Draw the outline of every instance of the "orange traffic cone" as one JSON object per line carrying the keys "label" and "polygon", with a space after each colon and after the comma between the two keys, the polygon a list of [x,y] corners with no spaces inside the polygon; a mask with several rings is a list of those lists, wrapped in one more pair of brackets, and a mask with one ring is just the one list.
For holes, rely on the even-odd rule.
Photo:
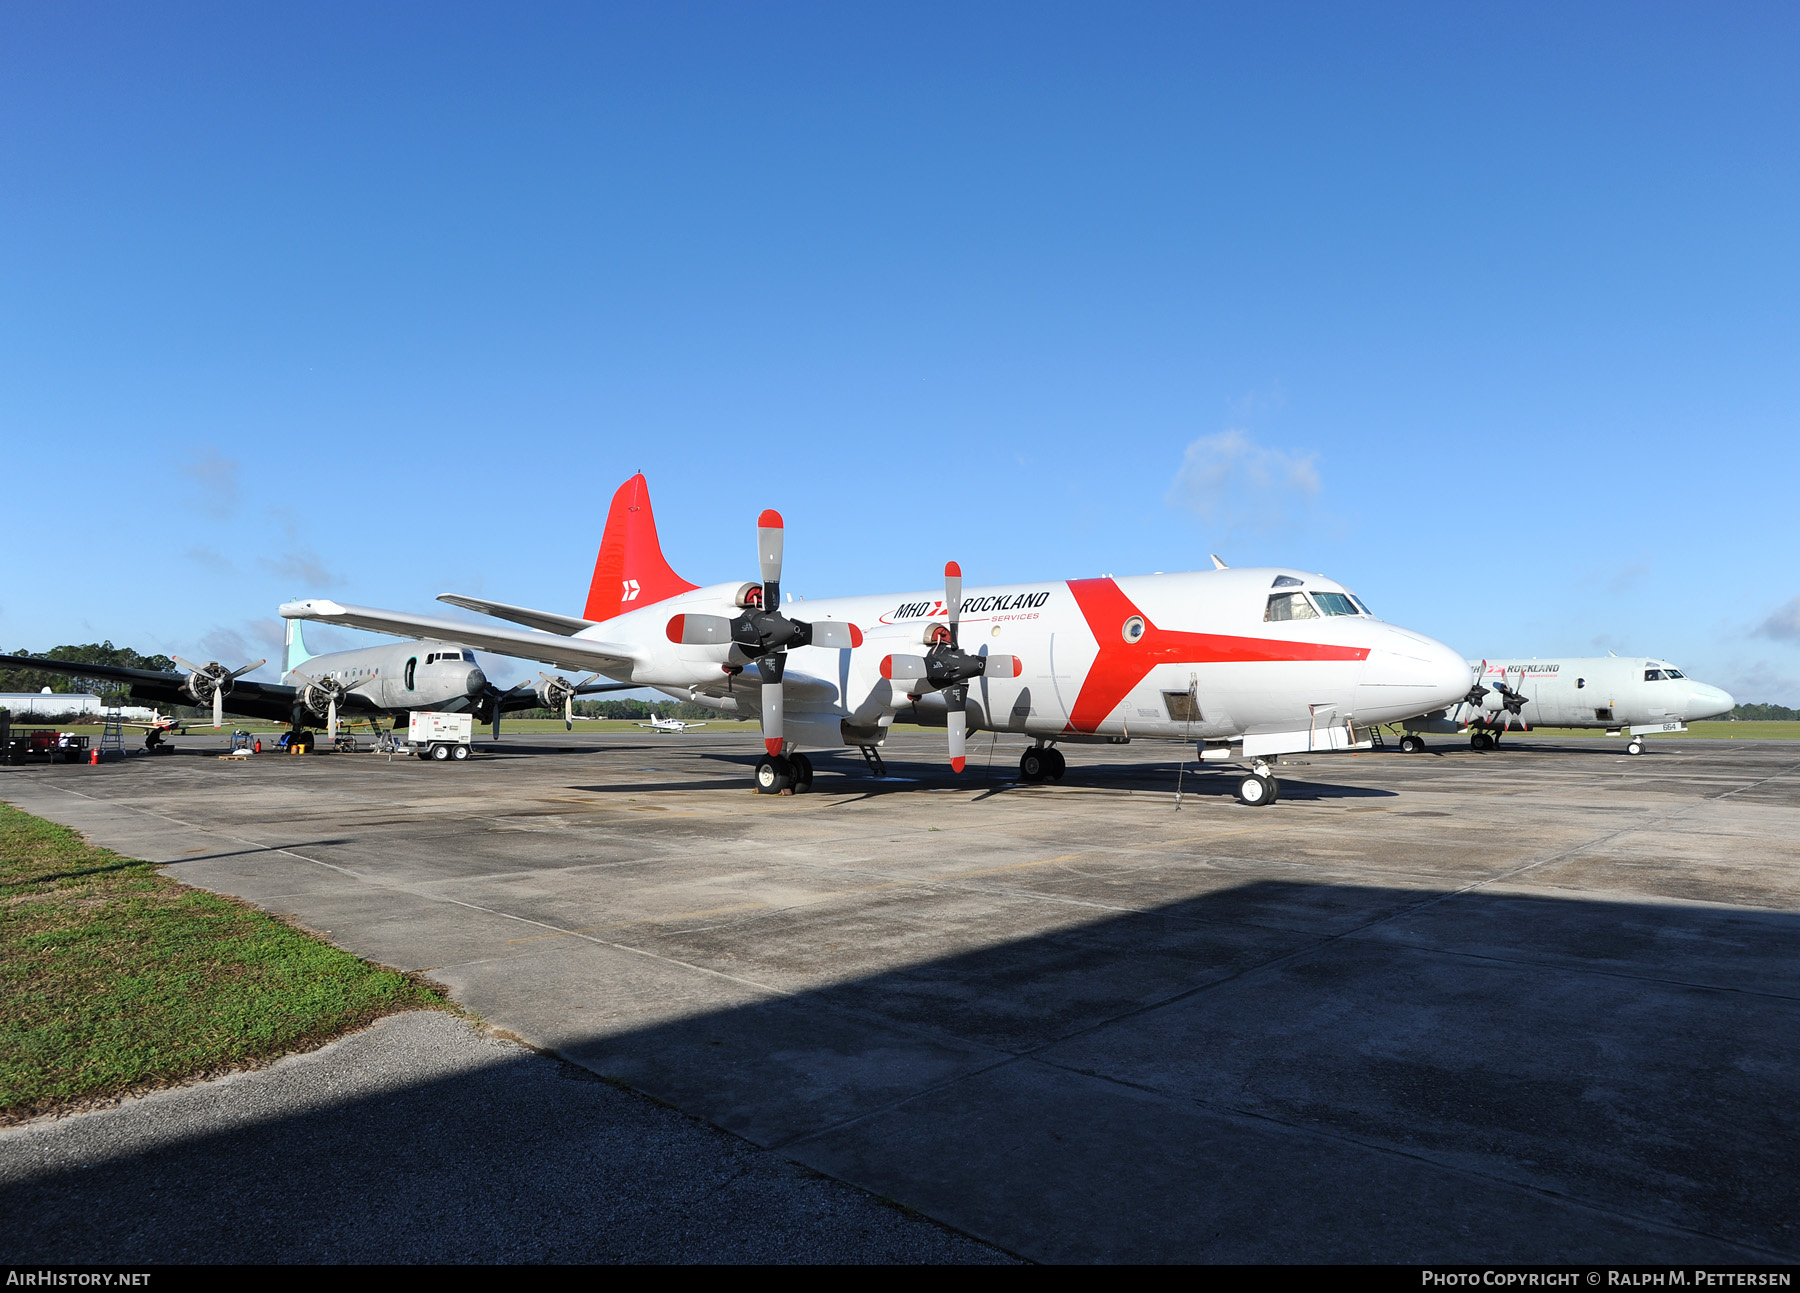
{"label": "orange traffic cone", "polygon": [[100,761],[100,752],[98,748],[93,748],[90,752],[90,757],[89,762],[90,766],[97,766]]}

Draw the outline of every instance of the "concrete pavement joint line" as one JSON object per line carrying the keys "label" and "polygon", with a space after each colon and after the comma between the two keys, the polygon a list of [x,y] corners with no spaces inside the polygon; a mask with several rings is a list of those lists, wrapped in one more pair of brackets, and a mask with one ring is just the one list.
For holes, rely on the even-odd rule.
{"label": "concrete pavement joint line", "polygon": [[1407,1159],[1461,1177],[1530,1193],[1604,1216],[1623,1220],[1670,1236],[1706,1238],[1746,1252],[1792,1260],[1793,1254],[1780,1249],[1769,1249],[1696,1228],[1687,1227],[1537,1184],[1439,1159],[1428,1152],[1386,1142],[1367,1139],[1333,1128],[1295,1122],[1266,1113],[1217,1103],[1200,1098],[1175,1096],[1161,1090],[1033,1055],[1033,1062],[1098,1081],[1121,1085],[1178,1107],[1195,1106],[1215,1115],[1271,1125],[1299,1135],[1353,1145],[1370,1152]]}
{"label": "concrete pavement joint line", "polygon": [[[1158,1000],[1133,1007],[1048,1040],[992,1067],[1032,1059],[1042,1060],[1045,1049],[1155,1011],[1321,950],[1329,945],[1490,884],[1495,883],[1689,811],[1710,800],[1696,800],[1648,824],[1624,826],[1543,857],[1502,874],[1476,881],[1450,892],[1434,895],[1349,929],[1321,936],[1317,941],[1231,971],[1210,982],[1186,988]],[[897,1108],[932,1091],[928,1089],[813,1132],[799,1134],[783,1144],[791,1144],[835,1131]],[[1088,1074],[1097,1079],[1143,1089],[1106,1075]],[[946,1080],[934,1089],[944,1089],[964,1079],[959,1077]]]}
{"label": "concrete pavement joint line", "polygon": [[[298,860],[333,870],[370,886],[481,912],[560,934],[570,933],[541,921],[458,899],[438,895],[364,876],[346,867],[309,857],[284,848],[260,846],[264,851],[284,854]],[[673,957],[588,935],[577,934],[572,936],[650,959],[681,966],[780,998],[789,995],[767,985]],[[164,820],[176,825],[248,844],[258,844],[254,840],[221,832],[209,831],[164,814],[130,805],[133,810]],[[104,802],[71,789],[68,793],[99,802]]]}
{"label": "concrete pavement joint line", "polygon": [[1800,1004],[1800,997],[1785,993],[1763,991],[1751,988],[1669,979],[1647,974],[1637,974],[1560,961],[1513,958],[1432,946],[1399,939],[1384,943],[1426,954],[1458,958],[1536,970],[1547,970],[1572,974],[1587,975],[1701,991],[1744,995],[1768,1000]]}

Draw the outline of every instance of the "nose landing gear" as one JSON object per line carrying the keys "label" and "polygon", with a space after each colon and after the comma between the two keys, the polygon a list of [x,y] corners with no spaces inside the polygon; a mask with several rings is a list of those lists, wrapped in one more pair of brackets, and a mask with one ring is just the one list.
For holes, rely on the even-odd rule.
{"label": "nose landing gear", "polygon": [[1252,772],[1240,780],[1235,792],[1237,799],[1246,806],[1266,806],[1278,801],[1280,793],[1279,782],[1273,775],[1269,764],[1259,758],[1252,766]]}

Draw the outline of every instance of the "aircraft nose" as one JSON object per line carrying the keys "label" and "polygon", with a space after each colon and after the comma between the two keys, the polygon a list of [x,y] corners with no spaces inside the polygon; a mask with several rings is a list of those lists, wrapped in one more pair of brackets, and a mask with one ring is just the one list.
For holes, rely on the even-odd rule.
{"label": "aircraft nose", "polygon": [[487,680],[482,670],[477,667],[469,670],[466,681],[466,694],[475,695],[485,690]]}
{"label": "aircraft nose", "polygon": [[1371,647],[1359,682],[1356,711],[1359,719],[1371,723],[1395,721],[1449,707],[1461,701],[1471,687],[1471,667],[1462,657],[1441,642],[1403,630],[1389,628]]}
{"label": "aircraft nose", "polygon": [[1703,719],[1729,713],[1735,708],[1735,700],[1730,694],[1718,687],[1696,683],[1693,688],[1686,718],[1690,720]]}

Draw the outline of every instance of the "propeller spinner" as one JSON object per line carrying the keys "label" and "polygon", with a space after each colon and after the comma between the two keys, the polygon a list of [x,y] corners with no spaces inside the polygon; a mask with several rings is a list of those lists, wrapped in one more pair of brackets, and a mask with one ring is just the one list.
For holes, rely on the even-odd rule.
{"label": "propeller spinner", "polygon": [[979,677],[1014,678],[1022,672],[1016,656],[992,654],[984,656],[969,653],[960,647],[959,628],[962,597],[962,577],[959,564],[952,560],[945,565],[945,602],[948,618],[947,625],[933,625],[931,645],[925,656],[889,655],[881,663],[882,676],[891,680],[919,680],[924,684],[911,694],[917,695],[929,690],[941,690],[946,701],[949,751],[953,771],[961,773],[966,765],[967,701],[970,681]]}

